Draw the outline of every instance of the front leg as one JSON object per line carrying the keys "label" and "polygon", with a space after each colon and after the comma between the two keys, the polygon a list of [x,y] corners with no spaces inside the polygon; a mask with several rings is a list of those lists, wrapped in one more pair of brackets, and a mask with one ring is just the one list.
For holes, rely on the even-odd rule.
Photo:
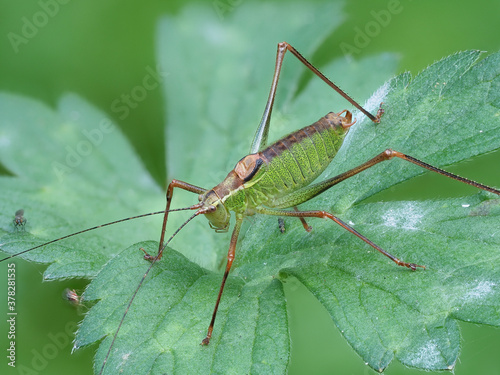
{"label": "front leg", "polygon": [[200,345],[208,345],[211,338],[216,317],[219,305],[226,281],[232,265],[235,255],[235,250],[239,234],[243,220],[243,216],[237,216],[235,226],[231,238],[227,258],[226,270],[225,270],[219,292],[216,302],[211,321],[205,338]]}
{"label": "front leg", "polygon": [[157,258],[157,260],[161,259],[163,251],[164,245],[164,239],[168,215],[170,211],[170,207],[173,195],[174,188],[180,188],[187,191],[198,194],[206,193],[206,189],[201,188],[191,184],[178,180],[174,179],[168,186],[166,194],[166,207],[164,215],[161,233],[159,245],[158,254],[155,256],[150,255],[144,249],[140,249],[145,253],[144,259],[152,261],[151,260]]}

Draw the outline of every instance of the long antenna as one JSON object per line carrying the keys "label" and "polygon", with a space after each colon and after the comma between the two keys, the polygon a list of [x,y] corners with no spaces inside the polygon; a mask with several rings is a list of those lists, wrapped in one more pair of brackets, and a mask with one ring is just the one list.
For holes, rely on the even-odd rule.
{"label": "long antenna", "polygon": [[[150,213],[143,214],[122,219],[110,222],[89,228],[70,234],[64,236],[50,241],[9,256],[0,260],[0,263],[4,261],[28,252],[64,239],[81,234],[86,232],[105,227],[111,225],[126,221],[144,217],[151,216],[159,214],[164,214],[166,211],[158,211]],[[193,209],[190,207],[169,210],[169,212],[181,211],[186,210]],[[0,244],[1,245],[6,245],[5,244]]]}
{"label": "long antenna", "polygon": [[[114,335],[100,370],[99,375],[103,373],[104,368],[110,355],[112,349],[119,332],[126,316],[138,292],[146,278],[148,274],[156,262],[160,258],[157,256],[152,258],[151,263],[142,278],[133,294],[128,304],[117,328]],[[205,213],[205,210],[199,209],[180,226],[171,236],[165,243],[157,254],[161,254],[172,239],[193,219],[200,214]],[[192,209],[197,205],[189,207]],[[174,210],[169,210],[170,212]]]}

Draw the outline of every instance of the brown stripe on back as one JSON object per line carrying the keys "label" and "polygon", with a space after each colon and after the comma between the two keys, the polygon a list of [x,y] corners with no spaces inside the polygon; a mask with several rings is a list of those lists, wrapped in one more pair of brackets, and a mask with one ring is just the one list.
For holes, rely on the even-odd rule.
{"label": "brown stripe on back", "polygon": [[263,150],[262,149],[261,153],[267,160],[269,162],[273,159],[281,154],[281,151],[275,151],[270,145]]}
{"label": "brown stripe on back", "polygon": [[269,147],[273,148],[277,155],[280,155],[285,151],[289,150],[288,146],[283,140],[279,140],[281,141],[278,141]]}
{"label": "brown stripe on back", "polygon": [[294,138],[294,142],[299,143],[304,139],[307,138],[307,134],[302,130],[304,129],[300,129],[295,132],[290,134],[287,138],[293,137]]}

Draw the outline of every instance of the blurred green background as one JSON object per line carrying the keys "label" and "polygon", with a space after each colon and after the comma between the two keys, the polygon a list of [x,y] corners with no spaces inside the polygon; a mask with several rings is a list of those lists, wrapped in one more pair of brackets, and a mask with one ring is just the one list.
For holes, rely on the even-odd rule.
{"label": "blurred green background", "polygon": [[[147,66],[155,67],[155,35],[157,20],[163,14],[175,15],[187,2],[179,0],[169,2],[150,0],[141,2],[109,0],[105,2],[93,1],[10,1],[0,0],[0,89],[36,98],[53,106],[64,92],[75,92],[107,113],[121,126],[154,178],[164,187],[171,177],[165,169],[163,138],[165,102],[160,89],[149,91],[146,98],[123,120],[111,109],[111,102],[142,82]],[[408,70],[416,74],[432,62],[459,50],[472,49],[494,52],[500,49],[500,2],[493,0],[438,2],[430,0],[383,1],[356,0],[345,3],[345,23],[327,39],[312,59],[318,66],[332,59],[346,57],[340,43],[346,43],[358,49],[350,58],[355,58],[386,51],[397,53],[401,58],[398,73]],[[70,355],[72,336],[65,331],[79,320],[84,310],[79,311],[62,300],[61,293],[67,287],[83,290],[85,283],[72,281],[40,284],[41,274],[44,268],[18,260],[18,310],[23,312],[23,320],[18,325],[18,364],[30,366],[33,358],[40,358],[40,372],[24,372],[8,368],[4,355],[0,364],[1,374],[90,374],[94,347]],[[286,284],[292,340],[291,374],[374,374],[349,347],[318,302],[297,281]],[[463,343],[462,355],[456,366],[455,374],[500,374],[500,333],[499,329],[463,323],[462,327]],[[379,199],[421,199],[437,196],[459,195],[465,190],[436,176],[424,175],[378,196]],[[454,172],[491,185],[500,186],[500,151],[449,168]],[[58,4],[56,8],[46,8],[47,19],[38,18],[39,25],[29,38],[12,40],[12,32],[21,36],[26,19],[31,20],[49,4]],[[209,2],[209,11],[222,13],[224,17],[230,17],[231,11],[245,0],[218,0]],[[395,362],[387,369],[386,374],[420,374],[424,371],[408,369]],[[358,41],[360,31],[372,26],[379,21],[379,30],[362,45]],[[392,7],[402,9],[383,24],[373,15]],[[49,332],[61,339],[56,351],[43,353],[53,342]],[[0,334],[4,354],[6,330],[2,324]],[[264,76],[261,83],[268,86],[270,77]],[[199,63],[209,60],[211,56],[200,56]],[[5,292],[2,287],[0,298],[4,301]],[[277,15],[276,22],[287,22]],[[315,1],[308,1],[311,7],[315,7]]]}

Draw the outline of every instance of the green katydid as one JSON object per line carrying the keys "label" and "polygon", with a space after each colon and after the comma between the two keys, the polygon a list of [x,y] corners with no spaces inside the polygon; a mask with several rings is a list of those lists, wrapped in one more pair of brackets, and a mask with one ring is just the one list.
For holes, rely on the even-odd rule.
{"label": "green katydid", "polygon": [[[381,108],[375,116],[368,112],[321,73],[291,46],[285,42],[279,44],[274,75],[269,95],[263,116],[251,146],[250,154],[241,159],[220,184],[211,189],[206,189],[178,180],[173,180],[168,187],[166,197],[166,210],[141,216],[164,213],[163,224],[158,252],[156,256],[146,254],[145,258],[151,261],[150,266],[139,283],[123,315],[101,368],[102,373],[122,324],[139,289],[155,262],[161,259],[164,250],[173,237],[193,218],[202,214],[206,216],[212,228],[217,232],[227,231],[229,227],[230,210],[234,212],[236,221],[230,241],[226,267],[207,333],[201,344],[209,344],[224,286],[235,256],[235,250],[244,217],[256,214],[295,217],[301,220],[305,229],[311,230],[304,219],[310,217],[329,218],[389,258],[397,264],[414,270],[418,267],[426,268],[422,265],[405,262],[390,254],[332,214],[324,211],[300,211],[297,206],[309,200],[340,182],[383,161],[397,157],[427,169],[490,192],[500,195],[498,190],[452,174],[394,150],[387,149],[361,165],[339,175],[318,183],[310,185],[332,161],[350,127],[355,123],[350,112],[346,110],[338,113],[330,113],[311,125],[292,133],[268,146],[267,140],[272,110],[281,68],[286,51],[290,52],[325,82],[375,123],[379,122],[383,112]],[[169,210],[175,188],[179,188],[199,195],[199,203],[183,209]],[[169,211],[194,210],[192,216],[178,228],[168,240],[164,239]],[[50,243],[90,230],[105,226],[101,225],[51,241]]]}

